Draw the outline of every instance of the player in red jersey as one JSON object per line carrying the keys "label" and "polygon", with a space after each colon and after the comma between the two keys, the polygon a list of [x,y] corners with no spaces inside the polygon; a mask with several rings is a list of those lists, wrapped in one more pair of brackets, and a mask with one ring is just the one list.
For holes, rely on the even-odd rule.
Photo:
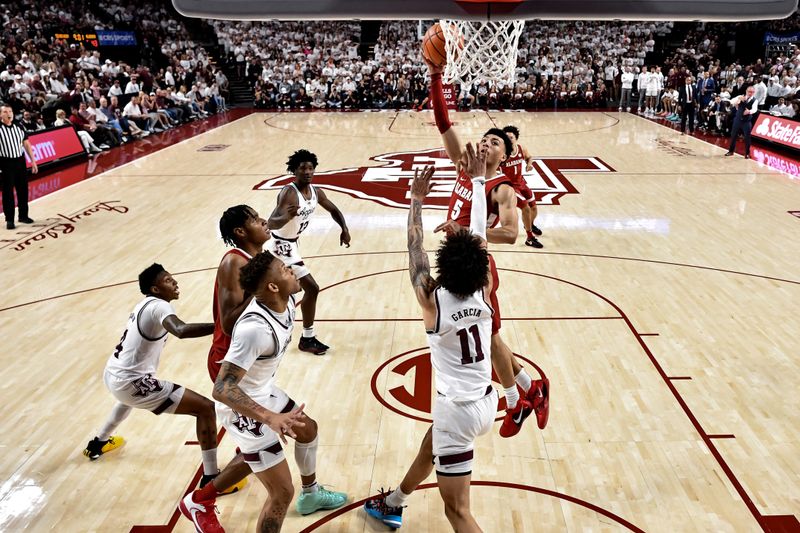
{"label": "player in red jersey", "polygon": [[523,224],[527,237],[525,244],[535,248],[543,248],[542,244],[535,238],[543,233],[535,224],[535,219],[538,214],[538,210],[533,193],[525,181],[524,174],[533,171],[533,157],[518,143],[519,131],[515,126],[507,126],[502,129],[512,142],[513,150],[511,156],[501,164],[502,172],[511,179],[517,196],[517,207],[521,212]]}
{"label": "player in red jersey", "polygon": [[[494,310],[491,345],[492,363],[504,389],[508,407],[500,431],[501,436],[510,437],[518,433],[524,420],[534,410],[539,428],[544,428],[548,420],[549,408],[549,382],[545,379],[534,381],[516,361],[512,353],[499,334],[501,323],[499,306],[496,293],[499,282],[495,263],[490,254],[490,269],[493,280],[493,289],[490,295],[490,302]],[[512,152],[513,145],[505,132],[497,128],[492,128],[486,132],[478,144],[478,151],[486,161],[487,229],[487,239],[489,243],[514,244],[518,234],[518,222],[516,210],[516,194],[509,179],[499,171],[500,165]],[[450,202],[447,221],[435,229],[451,233],[470,226],[470,215],[472,196],[471,181],[462,168],[466,161],[466,152],[450,121],[442,90],[442,68],[428,63],[431,79],[430,98],[433,103],[434,115],[448,155],[456,168],[458,176]],[[522,390],[526,399],[520,399],[517,384]]]}
{"label": "player in red jersey", "polygon": [[[212,315],[214,323],[213,341],[208,355],[207,366],[212,382],[216,381],[221,365],[230,345],[233,326],[251,299],[241,288],[238,280],[240,269],[255,255],[261,252],[270,235],[265,218],[261,218],[254,209],[246,205],[237,205],[226,210],[221,217],[219,224],[220,233],[225,244],[234,247],[225,253],[218,268],[214,286]],[[245,463],[241,454],[237,454],[213,482],[215,487],[223,494],[234,492],[246,485],[246,478],[251,472],[249,466]]]}

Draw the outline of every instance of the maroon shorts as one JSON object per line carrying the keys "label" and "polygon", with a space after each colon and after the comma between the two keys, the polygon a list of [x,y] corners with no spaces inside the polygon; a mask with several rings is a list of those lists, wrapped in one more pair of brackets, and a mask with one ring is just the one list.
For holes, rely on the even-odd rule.
{"label": "maroon shorts", "polygon": [[207,367],[212,383],[215,382],[220,371],[222,362],[228,350],[222,350],[214,346],[212,346],[208,354]]}
{"label": "maroon shorts", "polygon": [[491,292],[489,296],[489,302],[493,310],[492,321],[492,336],[498,333],[501,327],[501,319],[499,303],[497,297],[497,290],[499,286],[499,279],[495,262],[491,254],[489,254],[489,259],[490,273],[493,283]]}
{"label": "maroon shorts", "polygon": [[527,205],[529,205],[534,199],[533,191],[524,183],[520,184],[515,184],[515,191],[517,199],[517,208],[522,209]]}

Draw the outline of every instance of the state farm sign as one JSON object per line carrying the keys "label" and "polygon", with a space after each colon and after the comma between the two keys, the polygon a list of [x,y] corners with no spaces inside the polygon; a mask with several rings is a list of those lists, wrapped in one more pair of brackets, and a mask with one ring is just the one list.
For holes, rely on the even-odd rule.
{"label": "state farm sign", "polygon": [[783,117],[775,117],[770,115],[762,114],[757,117],[752,132],[753,136],[796,149],[800,149],[800,123]]}

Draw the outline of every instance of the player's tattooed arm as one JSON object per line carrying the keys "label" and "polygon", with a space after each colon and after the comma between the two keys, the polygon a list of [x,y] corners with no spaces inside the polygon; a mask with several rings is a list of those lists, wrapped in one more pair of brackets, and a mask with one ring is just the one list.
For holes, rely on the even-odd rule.
{"label": "player's tattooed arm", "polygon": [[424,168],[421,174],[417,168],[411,184],[411,203],[408,218],[408,238],[407,243],[409,254],[409,270],[411,282],[417,295],[427,297],[435,288],[435,282],[431,276],[428,256],[423,246],[423,230],[421,214],[423,200],[431,190],[430,180],[435,167],[429,166]]}
{"label": "player's tattooed arm", "polygon": [[163,320],[162,325],[169,333],[181,339],[186,338],[192,338],[201,337],[213,334],[214,330],[214,323],[185,323],[175,315],[169,315]]}
{"label": "player's tattooed arm", "polygon": [[304,404],[288,413],[276,413],[267,409],[256,402],[240,388],[239,384],[247,370],[224,360],[214,385],[213,398],[227,405],[239,414],[266,424],[279,435],[282,440],[286,443],[285,434],[295,439],[296,435],[292,428],[296,426],[303,427],[304,423],[300,421],[303,415]]}

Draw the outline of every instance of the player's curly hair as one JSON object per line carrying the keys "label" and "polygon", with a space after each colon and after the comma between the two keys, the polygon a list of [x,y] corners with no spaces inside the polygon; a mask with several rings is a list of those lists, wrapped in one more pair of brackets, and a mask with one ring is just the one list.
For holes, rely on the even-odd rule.
{"label": "player's curly hair", "polygon": [[504,130],[497,128],[491,128],[485,133],[483,137],[490,135],[495,135],[501,138],[505,145],[505,152],[506,158],[510,156],[513,150],[513,145],[510,139]]}
{"label": "player's curly hair", "polygon": [[288,172],[294,173],[300,165],[305,162],[310,162],[316,169],[318,163],[317,155],[305,149],[301,149],[294,152],[289,158],[286,164]]}
{"label": "player's curly hair", "polygon": [[507,133],[513,133],[515,137],[518,141],[520,137],[520,133],[518,128],[512,125],[507,125],[509,126],[505,126],[502,130]]}
{"label": "player's curly hair", "polygon": [[255,210],[251,207],[247,205],[241,204],[227,209],[223,214],[219,222],[219,228],[222,239],[228,246],[236,246],[234,229],[243,227],[249,219],[256,216]]}
{"label": "player's curly hair", "polygon": [[438,273],[438,283],[448,291],[461,299],[468,297],[488,283],[489,267],[489,258],[481,238],[464,229],[447,237],[436,252],[436,266]]}
{"label": "player's curly hair", "polygon": [[264,276],[270,267],[275,258],[270,252],[261,252],[253,257],[249,262],[240,269],[239,280],[239,284],[244,291],[249,294],[255,294],[259,287]]}
{"label": "player's curly hair", "polygon": [[152,286],[155,285],[160,274],[165,271],[164,267],[160,264],[154,263],[141,272],[138,277],[139,287],[142,294],[147,295],[152,295]]}

